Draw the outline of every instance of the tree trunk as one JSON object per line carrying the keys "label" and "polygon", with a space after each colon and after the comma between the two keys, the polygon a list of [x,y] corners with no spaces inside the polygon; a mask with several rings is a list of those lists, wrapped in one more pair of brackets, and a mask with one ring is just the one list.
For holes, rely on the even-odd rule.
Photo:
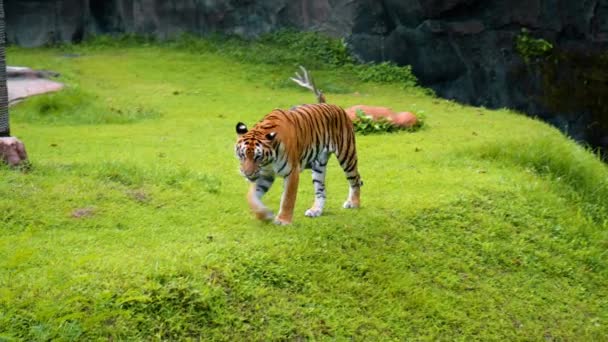
{"label": "tree trunk", "polygon": [[6,39],[5,21],[4,4],[3,0],[0,0],[0,137],[6,137],[10,136],[9,114],[8,109],[8,95],[7,86],[6,63],[5,53]]}
{"label": "tree trunk", "polygon": [[3,0],[0,0],[0,161],[12,166],[28,166],[27,155],[24,144],[16,138],[10,136],[9,116],[8,107],[8,100],[7,77],[6,68],[5,47],[6,43],[5,34],[5,22],[4,5]]}

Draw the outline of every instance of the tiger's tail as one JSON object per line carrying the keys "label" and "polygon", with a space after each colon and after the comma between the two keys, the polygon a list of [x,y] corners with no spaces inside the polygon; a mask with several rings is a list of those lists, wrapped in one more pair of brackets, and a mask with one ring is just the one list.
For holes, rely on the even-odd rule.
{"label": "tiger's tail", "polygon": [[295,72],[296,77],[291,77],[290,79],[299,85],[305,88],[310,90],[314,93],[317,98],[317,103],[326,103],[326,100],[321,90],[316,87],[313,79],[311,74],[302,66],[300,67],[302,74]]}

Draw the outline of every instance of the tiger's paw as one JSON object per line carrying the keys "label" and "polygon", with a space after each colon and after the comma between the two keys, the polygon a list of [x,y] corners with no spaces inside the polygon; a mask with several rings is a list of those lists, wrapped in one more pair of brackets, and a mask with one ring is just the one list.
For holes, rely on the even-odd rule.
{"label": "tiger's paw", "polygon": [[322,209],[316,208],[311,208],[307,210],[306,209],[305,216],[310,217],[317,217],[321,216],[322,212]]}
{"label": "tiger's paw", "polygon": [[283,226],[291,224],[291,220],[289,219],[280,218],[278,215],[274,220],[274,224]]}
{"label": "tiger's paw", "polygon": [[255,214],[257,218],[258,219],[262,221],[270,221],[273,219],[274,215],[272,211],[268,210],[263,210],[265,211],[259,211],[255,213]]}
{"label": "tiger's paw", "polygon": [[358,208],[359,208],[359,203],[356,203],[352,201],[348,200],[343,204],[343,208],[347,209]]}

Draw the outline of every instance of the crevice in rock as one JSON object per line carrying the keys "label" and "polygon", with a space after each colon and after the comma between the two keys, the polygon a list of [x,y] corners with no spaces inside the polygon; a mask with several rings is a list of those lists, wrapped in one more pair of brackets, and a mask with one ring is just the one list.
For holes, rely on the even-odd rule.
{"label": "crevice in rock", "polygon": [[102,0],[89,0],[89,8],[92,19],[95,24],[98,31],[104,33],[109,33],[116,32],[118,28],[113,27],[115,22],[115,17],[117,13],[116,5],[114,1]]}

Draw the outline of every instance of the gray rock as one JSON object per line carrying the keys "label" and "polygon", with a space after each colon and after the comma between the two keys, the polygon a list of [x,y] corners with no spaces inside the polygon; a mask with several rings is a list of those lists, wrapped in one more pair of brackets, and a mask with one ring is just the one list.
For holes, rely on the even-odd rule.
{"label": "gray rock", "polygon": [[[318,30],[337,37],[345,37],[355,55],[363,61],[390,61],[411,65],[423,85],[431,87],[441,96],[472,104],[493,107],[509,107],[548,119],[573,116],[546,108],[540,98],[543,93],[542,75],[536,70],[527,66],[514,50],[514,42],[522,27],[530,29],[534,35],[548,40],[561,49],[596,50],[605,51],[608,44],[608,0],[522,0],[500,1],[464,0],[274,0],[261,1],[242,0],[5,0],[8,41],[25,46],[37,46],[49,43],[77,41],[91,35],[103,33],[133,33],[168,38],[187,32],[196,34],[221,33],[252,37],[284,27]],[[584,120],[579,118],[575,126],[585,127]],[[578,131],[575,136],[585,135]]]}

